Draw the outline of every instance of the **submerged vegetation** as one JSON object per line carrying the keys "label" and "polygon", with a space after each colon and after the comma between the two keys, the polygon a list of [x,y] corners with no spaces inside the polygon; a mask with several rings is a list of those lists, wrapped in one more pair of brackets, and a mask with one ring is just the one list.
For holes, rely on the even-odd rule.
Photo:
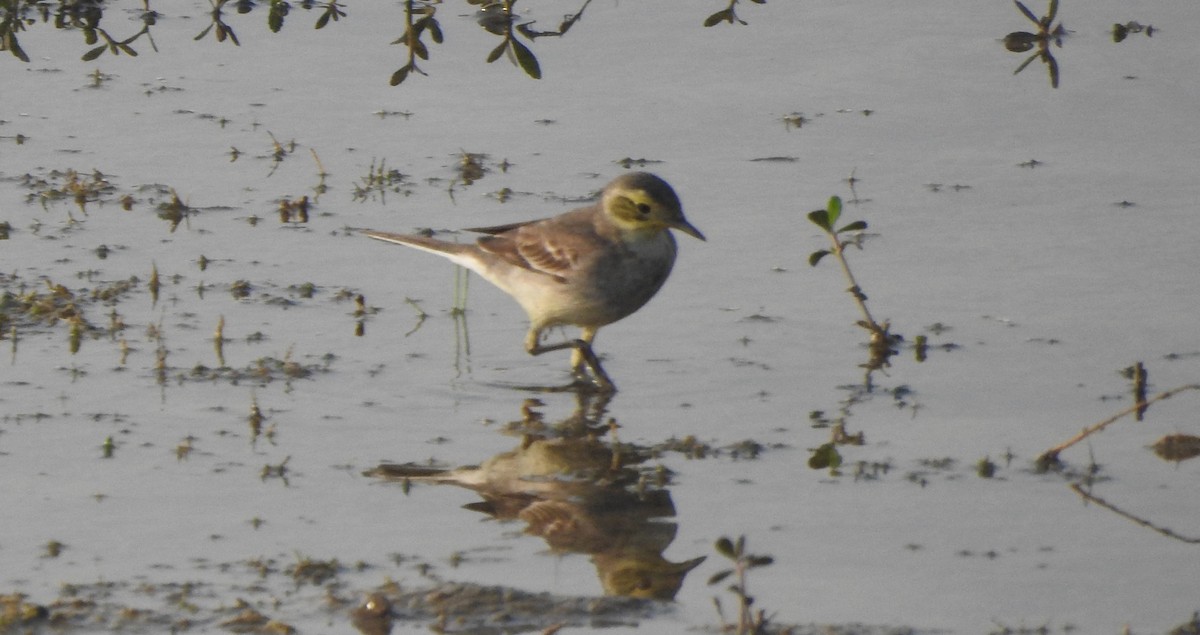
{"label": "submerged vegetation", "polygon": [[[65,329],[70,354],[77,354],[86,340],[101,340],[111,346],[116,368],[127,366],[130,350],[140,341],[120,309],[140,294],[151,297],[156,304],[160,285],[157,267],[153,265],[147,282],[133,276],[127,280],[105,281],[84,278],[85,287],[73,288],[46,278],[30,281],[16,275],[0,273],[0,340],[9,339],[12,363],[18,363],[21,340],[35,334],[52,333],[59,328]],[[281,358],[262,356],[237,369],[225,364],[225,318],[221,315],[213,341],[217,364],[212,368],[199,363],[189,369],[175,368],[168,364],[168,349],[163,326],[157,323],[146,324],[143,343],[154,346],[155,352],[154,371],[161,386],[169,379],[178,383],[193,381],[224,381],[234,385],[244,382],[265,384],[275,381],[291,382],[329,371],[334,356],[328,355],[315,361],[301,362],[293,360],[291,348]],[[263,291],[256,298],[265,305],[279,305],[281,299]],[[264,340],[261,334],[246,337],[247,344]],[[248,291],[239,297],[249,298]]]}

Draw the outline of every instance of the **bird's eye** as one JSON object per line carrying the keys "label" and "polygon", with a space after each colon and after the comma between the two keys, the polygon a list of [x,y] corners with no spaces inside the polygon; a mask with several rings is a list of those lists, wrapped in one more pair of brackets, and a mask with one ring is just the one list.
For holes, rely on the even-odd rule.
{"label": "bird's eye", "polygon": [[640,203],[636,205],[637,212],[642,216],[647,216],[650,214],[651,210],[650,206],[644,203]]}

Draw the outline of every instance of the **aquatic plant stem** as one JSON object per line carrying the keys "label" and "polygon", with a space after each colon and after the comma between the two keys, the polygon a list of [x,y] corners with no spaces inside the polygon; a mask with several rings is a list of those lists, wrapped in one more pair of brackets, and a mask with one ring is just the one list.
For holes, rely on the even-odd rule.
{"label": "aquatic plant stem", "polygon": [[852,272],[844,255],[845,243],[834,234],[829,234],[834,247],[833,251],[850,286],[847,290],[855,300],[865,320],[864,327],[876,334],[884,331],[874,319],[865,303],[866,297]]}
{"label": "aquatic plant stem", "polygon": [[1192,390],[1200,390],[1200,384],[1190,384],[1177,387],[1159,394],[1147,400],[1136,403],[1109,418],[1085,428],[1079,433],[1065,442],[1048,450],[1038,457],[1037,462],[1038,466],[1044,467],[1057,462],[1060,453],[1091,435],[1103,429],[1124,417],[1144,409],[1152,403],[1170,398],[1179,393]]}

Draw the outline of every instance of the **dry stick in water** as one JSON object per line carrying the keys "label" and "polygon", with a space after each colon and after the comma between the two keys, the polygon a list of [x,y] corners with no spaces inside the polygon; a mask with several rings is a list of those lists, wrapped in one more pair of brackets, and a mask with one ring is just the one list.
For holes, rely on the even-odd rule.
{"label": "dry stick in water", "polygon": [[1065,442],[1046,451],[1038,458],[1037,465],[1046,465],[1056,462],[1060,453],[1092,434],[1101,430],[1124,417],[1144,409],[1151,404],[1171,397],[1181,392],[1192,390],[1200,390],[1200,384],[1190,384],[1171,389],[1144,401],[1141,401],[1109,418],[1086,428],[1074,437]]}

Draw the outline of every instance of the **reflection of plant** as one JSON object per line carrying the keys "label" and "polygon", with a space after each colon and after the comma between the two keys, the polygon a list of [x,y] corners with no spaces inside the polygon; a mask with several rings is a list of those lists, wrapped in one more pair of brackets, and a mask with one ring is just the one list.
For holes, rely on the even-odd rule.
{"label": "reflection of plant", "polygon": [[90,45],[94,44],[102,37],[104,44],[90,50],[81,57],[82,61],[92,61],[107,51],[115,55],[124,53],[134,58],[139,54],[129,45],[144,35],[148,38],[153,50],[158,51],[150,32],[150,27],[156,24],[158,14],[147,8],[140,16],[143,23],[141,30],[129,37],[119,41],[115,40],[103,29],[98,26],[99,19],[101,15],[99,12],[88,12],[87,17],[89,24],[85,24],[83,28],[86,43]]}
{"label": "reflection of plant", "polygon": [[502,0],[498,2],[488,1],[470,0],[472,4],[482,4],[479,22],[488,32],[505,37],[504,41],[490,52],[486,59],[489,64],[506,54],[511,62],[523,70],[532,78],[541,79],[540,65],[531,50],[517,39],[514,34],[516,17],[512,9],[517,0]]}
{"label": "reflection of plant", "polygon": [[1058,5],[1058,0],[1050,0],[1048,7],[1047,14],[1039,18],[1018,0],[1014,0],[1015,4],[1022,14],[1026,16],[1029,20],[1038,26],[1038,34],[1043,35],[1054,35],[1056,36],[1065,34],[1065,30],[1060,23],[1055,29],[1053,23],[1056,17]]}
{"label": "reflection of plant", "polygon": [[391,75],[390,84],[396,86],[403,82],[412,71],[426,75],[416,64],[416,57],[425,60],[429,59],[428,49],[421,39],[424,34],[428,33],[432,42],[440,44],[444,40],[439,24],[435,18],[436,9],[432,4],[407,0],[405,6],[405,15],[406,23],[404,36],[391,43],[396,44],[405,44],[408,48],[408,63]]}
{"label": "reflection of plant", "polygon": [[[291,4],[286,0],[271,0],[268,12],[268,27],[272,32],[277,33],[283,29],[285,18],[290,14]],[[331,20],[335,22],[346,15],[342,5],[334,0],[322,3],[324,10],[318,18],[314,26],[315,29],[323,29]],[[239,2],[238,13],[246,13],[253,9],[253,5],[249,5],[244,2]],[[304,9],[314,8],[312,2],[304,2]]]}
{"label": "reflection of plant", "polygon": [[202,40],[209,32],[215,30],[215,37],[218,42],[223,42],[227,39],[233,42],[235,46],[241,46],[233,30],[223,21],[223,10],[224,6],[230,0],[209,0],[212,7],[210,14],[210,24],[203,29],[194,39],[196,41]]}
{"label": "reflection of plant", "polygon": [[[88,48],[83,61],[94,60],[107,52],[116,55],[138,56],[131,43],[143,36],[158,50],[149,33],[161,14],[151,8],[151,0],[143,0],[140,15],[142,27],[136,34],[125,38],[113,37],[98,26],[109,3],[72,0],[0,0],[0,51],[6,51],[27,64],[31,59],[18,42],[21,32],[40,21],[57,29],[83,31]],[[536,21],[522,18],[513,11],[517,0],[465,0],[468,5],[479,6],[478,23],[488,32],[503,39],[485,58],[490,63],[505,55],[530,78],[541,79],[540,62],[526,42],[549,36],[563,36],[580,21],[591,0],[577,0],[580,4],[576,12],[563,15],[556,28],[541,30],[534,28]],[[321,29],[348,16],[345,4],[336,0],[307,0],[300,2],[285,0],[209,0],[210,6],[204,9],[206,26],[192,39],[203,40],[211,33],[219,44],[230,40],[236,47],[241,43],[230,23],[236,19],[260,9],[265,11],[268,29],[273,33],[280,32],[298,9],[318,12],[314,29]],[[406,0],[395,7],[405,12],[405,31],[391,44],[402,44],[408,48],[407,62],[390,76],[390,84],[396,87],[414,72],[425,75],[415,61],[429,59],[428,41],[440,44],[443,38],[439,24],[434,18],[435,8],[445,0]],[[728,0],[728,7],[708,16],[703,25],[713,26],[721,22],[747,24],[735,14],[738,0]],[[748,0],[756,4],[765,4],[767,0]]]}
{"label": "reflection of plant", "polygon": [[[1070,488],[1087,502],[1096,504],[1123,517],[1164,536],[1175,539],[1188,544],[1200,544],[1200,537],[1184,535],[1169,528],[1155,523],[1138,515],[1125,510],[1092,493],[1089,488],[1080,483],[1073,483]],[[1176,630],[1171,633],[1186,633],[1198,631],[1184,631]]]}
{"label": "reflection of plant", "polygon": [[[348,15],[342,9],[342,5],[335,1],[330,1],[325,3],[325,11],[319,16],[317,21],[314,26],[315,29],[320,29],[327,25],[330,20],[337,21],[342,17]],[[274,9],[276,4],[282,5],[286,7],[288,2],[280,0],[272,0],[272,8]],[[282,20],[279,25],[282,26]]]}
{"label": "reflection of plant", "polygon": [[1052,87],[1057,88],[1059,84],[1059,71],[1057,62],[1049,50],[1051,42],[1061,48],[1063,38],[1067,33],[1062,24],[1054,25],[1058,7],[1058,0],[1050,0],[1046,15],[1039,18],[1018,0],[1013,0],[1021,13],[1038,27],[1037,33],[1021,32],[1012,32],[1004,38],[1005,47],[1012,52],[1026,52],[1036,47],[1037,51],[1028,58],[1014,71],[1014,75],[1020,73],[1034,60],[1039,58],[1048,66]]}
{"label": "reflection of plant", "polygon": [[25,24],[18,11],[21,0],[3,0],[0,4],[0,10],[2,14],[0,21],[0,51],[7,50],[20,60],[29,64],[30,59],[20,46],[17,33],[24,30]]}
{"label": "reflection of plant", "polygon": [[[737,17],[735,10],[737,4],[740,0],[729,0],[729,4],[727,8],[709,15],[703,23],[705,27],[711,27],[722,22],[727,22],[731,24],[736,23],[743,25],[747,24],[746,22]],[[749,0],[757,4],[766,4],[766,0]]]}
{"label": "reflection of plant", "polygon": [[551,36],[560,36],[565,35],[572,26],[582,18],[583,14],[591,0],[585,0],[577,13],[565,15],[556,30],[546,31],[533,30],[532,26],[537,21],[532,21],[516,25],[518,31],[527,37],[532,40],[538,37]]}
{"label": "reflection of plant", "polygon": [[714,596],[714,603],[722,622],[722,630],[740,635],[765,633],[768,622],[764,609],[752,610],[754,599],[747,591],[747,572],[753,568],[769,565],[773,563],[773,557],[750,554],[745,551],[746,537],[741,535],[735,542],[726,537],[720,538],[715,545],[717,552],[728,559],[733,563],[733,567],[718,572],[709,578],[708,585],[714,585],[732,576],[736,577],[734,583],[730,585],[729,590],[738,600],[739,607],[736,625],[729,623],[724,616],[719,599]]}

